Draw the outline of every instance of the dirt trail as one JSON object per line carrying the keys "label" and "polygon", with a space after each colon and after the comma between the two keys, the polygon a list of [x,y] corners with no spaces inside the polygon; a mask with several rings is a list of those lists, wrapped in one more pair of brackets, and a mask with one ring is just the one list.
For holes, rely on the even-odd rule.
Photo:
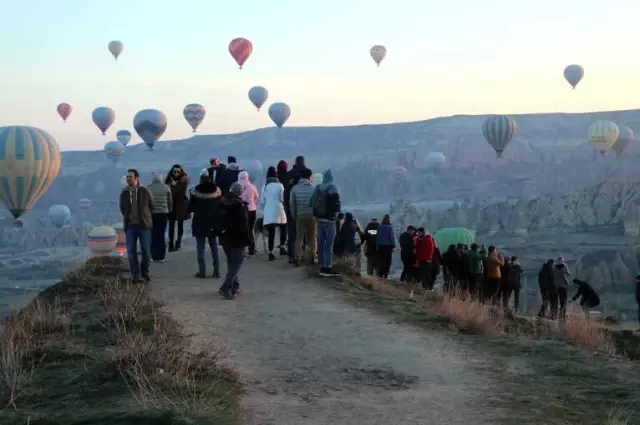
{"label": "dirt trail", "polygon": [[482,396],[491,387],[487,379],[465,366],[473,354],[466,355],[467,349],[442,333],[418,331],[408,326],[390,323],[382,317],[346,304],[337,293],[308,279],[303,269],[294,269],[281,259],[270,264],[263,256],[247,259],[239,279],[245,294],[232,301],[223,300],[217,295],[220,279],[195,279],[195,252],[172,253],[165,264],[152,266],[152,288],[157,297],[167,301],[167,310],[190,331],[202,338],[220,342],[231,349],[231,363],[241,372],[248,391],[241,402],[251,424],[369,425],[382,424],[472,424],[496,423],[501,411],[490,409],[493,418],[487,417],[487,409],[482,409]]}

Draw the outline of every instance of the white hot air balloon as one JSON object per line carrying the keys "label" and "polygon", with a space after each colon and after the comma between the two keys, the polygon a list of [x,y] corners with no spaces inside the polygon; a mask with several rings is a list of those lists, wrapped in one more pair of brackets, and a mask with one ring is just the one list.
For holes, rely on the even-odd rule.
{"label": "white hot air balloon", "polygon": [[130,141],[131,140],[132,134],[129,130],[123,129],[124,130],[119,130],[116,134],[116,139],[126,147],[127,145]]}
{"label": "white hot air balloon", "polygon": [[384,59],[386,57],[387,51],[385,46],[381,45],[374,45],[370,50],[370,54],[373,60],[376,62],[377,66],[380,66],[380,64]]}
{"label": "white hot air balloon", "polygon": [[48,216],[52,224],[58,228],[63,226],[68,223],[71,217],[71,211],[66,205],[58,204],[57,205],[53,205],[49,208],[48,212]]}

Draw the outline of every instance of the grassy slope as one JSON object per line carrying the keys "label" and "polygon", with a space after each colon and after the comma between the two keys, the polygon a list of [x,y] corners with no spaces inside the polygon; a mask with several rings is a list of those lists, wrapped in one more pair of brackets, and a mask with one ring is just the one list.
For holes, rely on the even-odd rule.
{"label": "grassy slope", "polygon": [[585,425],[613,425],[640,424],[640,369],[635,362],[589,351],[558,338],[536,336],[531,334],[505,335],[482,335],[469,328],[462,329],[450,318],[437,313],[433,306],[407,299],[405,289],[381,288],[378,284],[373,288],[366,284],[364,288],[357,282],[357,278],[343,277],[337,280],[324,279],[320,281],[341,291],[349,302],[357,306],[372,309],[388,316],[394,320],[432,330],[443,329],[451,332],[451,338],[457,338],[470,354],[468,366],[486,375],[494,384],[486,394],[486,399],[476,401],[487,408],[504,408],[507,413],[501,423],[511,425],[562,425],[574,423]]}
{"label": "grassy slope", "polygon": [[237,422],[237,396],[240,392],[234,374],[217,365],[219,351],[212,347],[192,348],[190,340],[183,335],[178,324],[158,310],[159,304],[151,299],[146,288],[114,277],[124,271],[119,259],[91,259],[83,268],[67,277],[65,281],[43,291],[35,301],[10,319],[4,327],[0,342],[0,424],[62,425],[173,424],[232,424]]}

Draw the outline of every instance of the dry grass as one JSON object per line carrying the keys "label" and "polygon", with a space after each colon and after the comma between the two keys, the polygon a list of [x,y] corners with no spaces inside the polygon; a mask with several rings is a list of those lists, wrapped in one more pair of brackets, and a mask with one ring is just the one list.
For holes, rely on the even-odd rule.
{"label": "dry grass", "polygon": [[558,325],[559,328],[567,339],[580,345],[610,354],[615,354],[616,350],[610,335],[593,320],[586,317],[583,312],[569,311],[567,315],[566,320]]}
{"label": "dry grass", "polygon": [[505,331],[504,315],[500,314],[499,310],[489,305],[482,303],[468,293],[460,291],[456,293],[445,293],[440,302],[436,304],[436,308],[439,314],[451,319],[455,324],[456,328],[460,330],[466,330],[491,335],[502,335]]}

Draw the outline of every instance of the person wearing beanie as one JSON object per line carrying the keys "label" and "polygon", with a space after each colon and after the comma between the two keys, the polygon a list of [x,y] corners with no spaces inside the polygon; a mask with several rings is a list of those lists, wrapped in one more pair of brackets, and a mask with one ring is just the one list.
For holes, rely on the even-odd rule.
{"label": "person wearing beanie", "polygon": [[226,257],[227,267],[226,275],[223,283],[218,292],[224,298],[230,300],[240,294],[238,274],[244,261],[245,252],[245,248],[251,244],[251,239],[249,234],[248,217],[248,213],[246,205],[242,198],[244,190],[242,184],[238,182],[234,182],[230,187],[228,193],[222,197],[221,205],[224,212],[224,223],[221,230],[220,241]]}
{"label": "person wearing beanie", "polygon": [[248,254],[251,256],[255,255],[256,251],[254,230],[253,231],[257,217],[257,208],[256,204],[259,198],[258,190],[254,184],[250,181],[250,177],[248,171],[241,171],[238,176],[238,181],[243,187],[242,199],[247,204],[249,228],[249,233],[251,237],[251,243],[249,247]]}
{"label": "person wearing beanie", "polygon": [[153,197],[154,201],[154,207],[152,213],[152,217],[153,225],[151,235],[151,243],[150,252],[152,261],[157,262],[165,262],[167,246],[165,237],[168,221],[168,216],[173,205],[171,189],[162,180],[163,175],[159,172],[152,172],[152,183],[147,188]]}
{"label": "person wearing beanie", "polygon": [[262,211],[263,225],[268,230],[268,241],[269,261],[275,261],[275,256],[273,252],[275,240],[276,229],[279,229],[280,237],[280,246],[279,244],[280,255],[288,255],[287,251],[285,247],[287,235],[287,218],[284,206],[284,187],[277,178],[277,170],[272,166],[267,169],[266,183],[262,190],[260,198],[260,210]]}
{"label": "person wearing beanie", "polygon": [[200,172],[200,180],[198,185],[190,191],[189,206],[189,210],[192,215],[192,235],[196,241],[196,251],[198,270],[195,276],[197,278],[206,278],[205,247],[208,243],[211,252],[214,278],[220,278],[218,245],[216,237],[216,228],[219,220],[216,213],[220,207],[221,190],[212,182],[211,176],[206,168]]}
{"label": "person wearing beanie", "polygon": [[220,172],[219,179],[215,182],[221,190],[223,195],[227,194],[232,184],[238,181],[239,174],[242,169],[236,160],[235,156],[228,156],[228,162],[225,169]]}

